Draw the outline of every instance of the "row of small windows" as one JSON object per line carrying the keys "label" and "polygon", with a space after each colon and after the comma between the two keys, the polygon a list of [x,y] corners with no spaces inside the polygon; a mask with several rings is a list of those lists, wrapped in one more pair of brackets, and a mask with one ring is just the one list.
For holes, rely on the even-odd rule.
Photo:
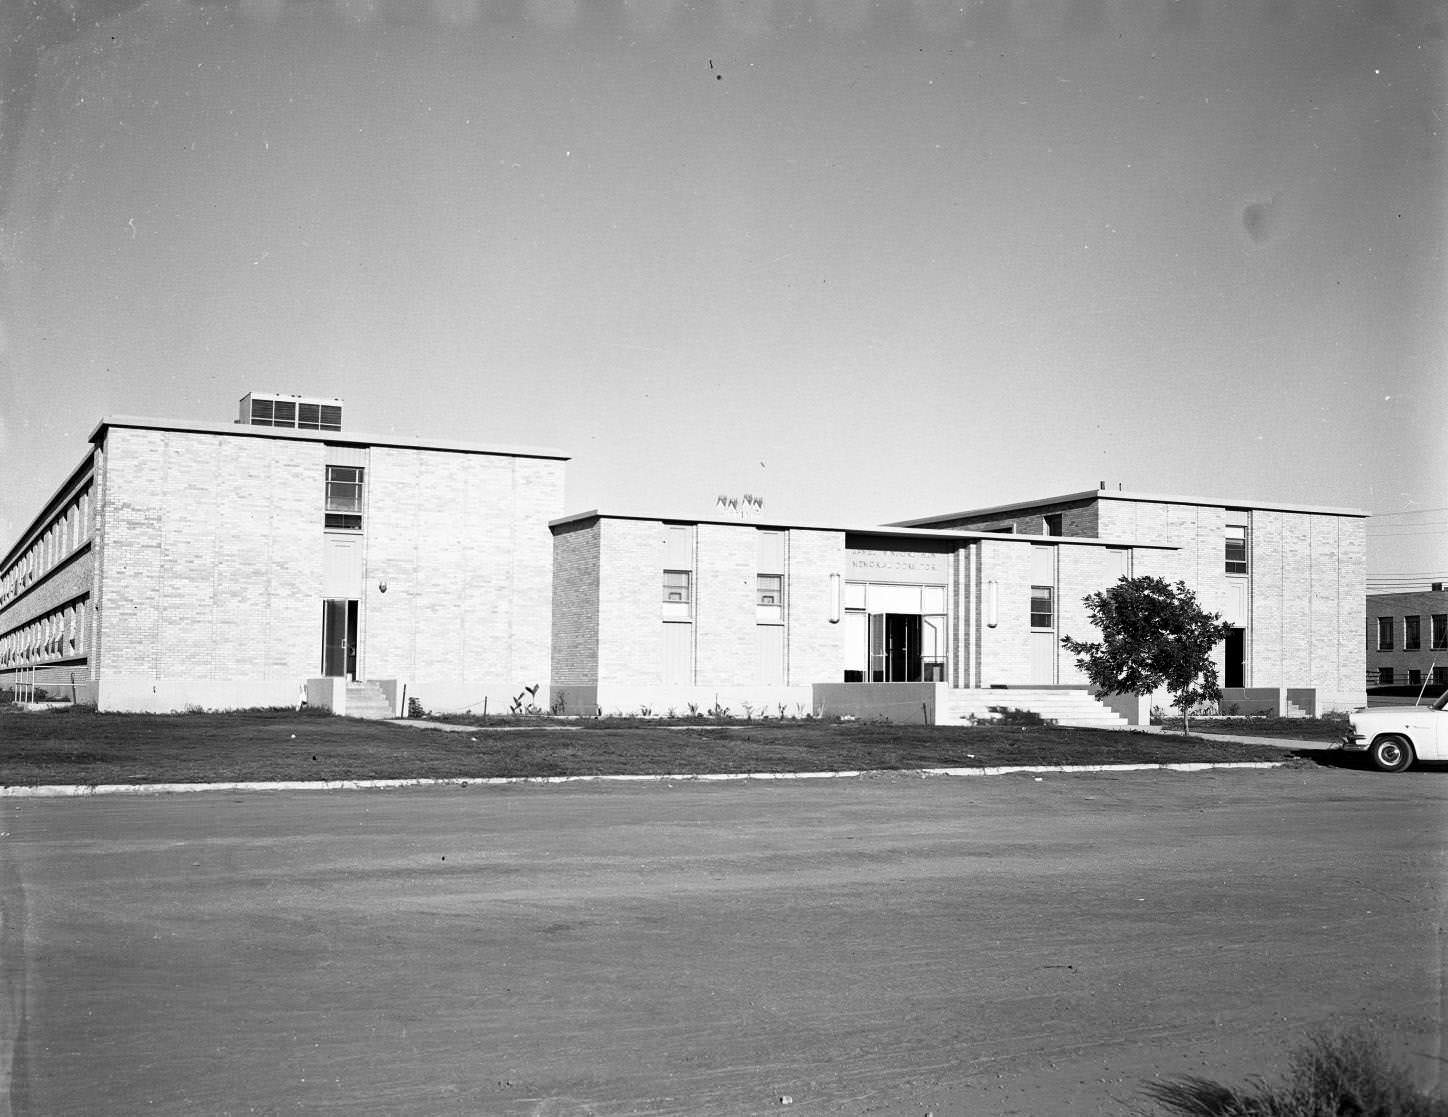
{"label": "row of small windows", "polygon": [[70,604],[29,622],[0,637],[0,669],[80,657],[86,654],[85,628],[87,598],[82,598]]}
{"label": "row of small windows", "polygon": [[[1421,650],[1421,615],[1401,617],[1403,628],[1402,650],[1409,651]],[[1448,649],[1448,614],[1433,614],[1430,618],[1430,647],[1434,650]],[[1395,650],[1397,617],[1378,617],[1378,650]]]}
{"label": "row of small windows", "polygon": [[90,489],[88,485],[55,514],[51,522],[31,546],[11,563],[0,577],[0,605],[4,605],[61,563],[91,538],[91,504]]}
{"label": "row of small windows", "polygon": [[[1423,684],[1423,672],[1419,669],[1413,667],[1401,672],[1390,666],[1377,668],[1376,686],[1406,685],[1417,686]],[[1448,686],[1448,667],[1438,666],[1432,669],[1430,683],[1435,686]]]}

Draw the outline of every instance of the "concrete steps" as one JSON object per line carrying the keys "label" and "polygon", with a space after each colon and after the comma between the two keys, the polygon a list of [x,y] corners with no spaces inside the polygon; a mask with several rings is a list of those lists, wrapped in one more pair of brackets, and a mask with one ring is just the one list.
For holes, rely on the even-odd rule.
{"label": "concrete steps", "polygon": [[393,706],[379,686],[374,683],[362,682],[349,682],[346,689],[345,716],[373,720],[389,719],[395,716]]}
{"label": "concrete steps", "polygon": [[1028,710],[1038,714],[1044,719],[1060,725],[1105,728],[1126,728],[1130,723],[1083,690],[1013,687],[1008,689],[969,689],[951,690],[937,705],[937,725],[968,724],[973,714],[975,721],[992,720],[991,707]]}

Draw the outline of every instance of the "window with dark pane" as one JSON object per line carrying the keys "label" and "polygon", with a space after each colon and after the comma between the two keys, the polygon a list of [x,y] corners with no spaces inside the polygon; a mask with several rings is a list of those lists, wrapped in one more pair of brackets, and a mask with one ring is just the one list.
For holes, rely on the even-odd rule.
{"label": "window with dark pane", "polygon": [[362,467],[342,466],[327,466],[326,488],[325,525],[329,529],[352,530],[361,530],[363,505],[363,471]]}

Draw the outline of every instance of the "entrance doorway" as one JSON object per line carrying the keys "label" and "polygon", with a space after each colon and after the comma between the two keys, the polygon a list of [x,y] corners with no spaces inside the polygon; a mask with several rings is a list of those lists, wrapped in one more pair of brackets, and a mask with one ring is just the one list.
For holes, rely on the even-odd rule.
{"label": "entrance doorway", "polygon": [[869,633],[869,682],[917,682],[922,680],[922,658],[921,651],[922,617],[917,614],[875,613],[868,615]]}
{"label": "entrance doorway", "polygon": [[329,599],[323,601],[323,641],[322,676],[355,679],[357,670],[358,619],[359,601],[354,599]]}
{"label": "entrance doorway", "polygon": [[1224,642],[1224,662],[1223,685],[1229,688],[1245,688],[1245,640],[1246,630],[1242,628],[1230,628],[1227,633]]}

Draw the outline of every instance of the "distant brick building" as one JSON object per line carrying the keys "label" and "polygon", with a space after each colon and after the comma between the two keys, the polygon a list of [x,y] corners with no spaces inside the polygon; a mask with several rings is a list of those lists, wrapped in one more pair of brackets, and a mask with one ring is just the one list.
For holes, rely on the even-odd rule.
{"label": "distant brick building", "polygon": [[1425,683],[1434,688],[1448,687],[1448,593],[1440,582],[1427,591],[1372,594],[1367,597],[1365,650],[1368,687],[1420,687]]}

